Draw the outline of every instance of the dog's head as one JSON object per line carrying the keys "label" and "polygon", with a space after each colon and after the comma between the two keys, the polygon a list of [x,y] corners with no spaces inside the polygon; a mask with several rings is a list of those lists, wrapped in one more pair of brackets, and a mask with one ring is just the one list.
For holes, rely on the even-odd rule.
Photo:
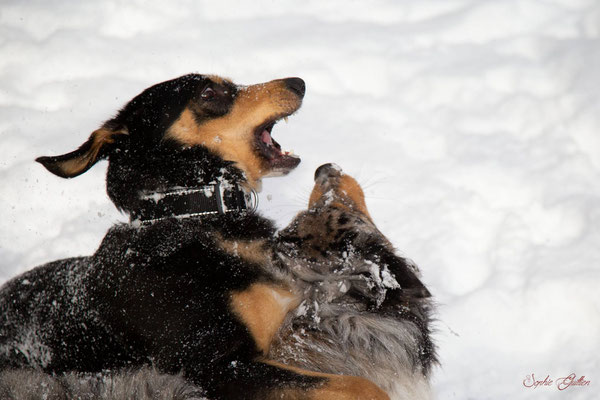
{"label": "dog's head", "polygon": [[364,194],[361,187],[354,178],[342,172],[340,168],[334,164],[324,164],[315,171],[315,183],[308,202],[308,209],[298,214],[289,226],[279,234],[286,240],[294,240],[301,249],[302,254],[312,260],[320,262],[341,258],[342,253],[347,252],[350,247],[359,248],[372,239],[376,238],[391,249],[391,245],[385,237],[378,231],[371,218],[367,209]]}
{"label": "dog's head", "polygon": [[246,184],[255,189],[259,188],[262,177],[286,174],[299,164],[299,158],[282,150],[271,134],[274,124],[300,109],[305,90],[305,82],[298,78],[288,78],[247,86],[240,86],[220,77],[195,74],[190,74],[152,86],[131,100],[118,114],[92,133],[88,140],[75,151],[59,156],[37,158],[49,171],[64,178],[75,177],[85,172],[101,159],[108,158],[107,188],[110,197],[119,208],[128,211],[136,207],[139,193],[164,190],[173,187],[192,187],[222,179]]}
{"label": "dog's head", "polygon": [[373,266],[378,266],[384,269],[389,268],[404,293],[409,293],[415,297],[428,297],[429,293],[419,278],[419,271],[413,263],[403,257],[397,256],[391,243],[376,227],[367,209],[363,190],[354,178],[346,174],[335,164],[324,164],[315,171],[315,184],[309,199],[308,209],[298,214],[289,226],[279,233],[282,242],[287,245],[285,251],[291,254],[295,260],[301,259],[309,262],[311,268],[320,273],[340,273],[344,272],[353,273],[368,271],[372,272]]}

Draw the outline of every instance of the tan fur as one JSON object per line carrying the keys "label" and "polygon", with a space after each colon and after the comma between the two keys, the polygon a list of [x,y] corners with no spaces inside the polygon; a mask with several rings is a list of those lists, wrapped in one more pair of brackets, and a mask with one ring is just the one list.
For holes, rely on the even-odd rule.
{"label": "tan fur", "polygon": [[317,202],[321,200],[323,197],[324,193],[322,187],[319,185],[315,185],[311,193],[309,198],[308,207],[309,209],[315,206]]}
{"label": "tan fur", "polygon": [[265,363],[295,372],[302,375],[326,378],[325,382],[317,388],[307,391],[303,389],[288,389],[274,393],[270,398],[276,399],[294,400],[298,399],[315,400],[328,400],[332,399],[341,400],[389,400],[389,396],[382,390],[369,380],[360,377],[328,374],[318,372],[310,371],[269,360]]}
{"label": "tan fur", "polygon": [[315,206],[319,201],[323,201],[327,190],[334,190],[333,202],[331,204],[351,211],[353,210],[358,211],[370,220],[372,220],[367,208],[364,196],[364,192],[355,179],[348,175],[340,173],[340,176],[329,180],[326,187],[321,186],[318,182],[314,187],[309,199],[309,208]]}
{"label": "tan fur", "polygon": [[255,283],[245,290],[240,292],[233,292],[231,300],[232,311],[244,322],[254,339],[259,350],[264,354],[268,353],[273,337],[279,329],[288,312],[298,306],[299,302],[299,296],[286,288],[272,284],[260,283]]}
{"label": "tan fur", "polygon": [[255,145],[255,130],[264,123],[291,114],[300,106],[301,99],[288,90],[281,79],[269,82],[240,88],[231,111],[222,117],[210,120],[200,125],[195,120],[193,111],[188,106],[166,133],[166,137],[175,139],[180,142],[191,146],[196,145],[202,145],[214,151],[226,160],[233,161],[246,173],[249,183],[253,188],[257,188],[261,178],[268,175],[272,172],[266,162],[256,154]]}
{"label": "tan fur", "polygon": [[226,240],[222,238],[219,238],[218,243],[221,248],[228,253],[231,254],[251,263],[262,265],[266,265],[269,263],[269,259],[271,255],[271,250],[266,244],[266,240]]}
{"label": "tan fur", "polygon": [[90,137],[92,144],[89,150],[78,157],[63,161],[59,165],[60,168],[66,176],[75,176],[81,173],[81,171],[96,161],[98,154],[103,146],[114,142],[114,135],[127,134],[126,130],[113,131],[105,128],[100,128],[92,133]]}
{"label": "tan fur", "polygon": [[357,210],[371,219],[370,215],[367,209],[363,191],[362,189],[355,179],[348,175],[343,174],[340,178],[340,182],[337,189],[338,195],[342,198],[344,203],[350,205],[350,207]]}
{"label": "tan fur", "polygon": [[377,386],[369,380],[360,377],[336,375],[330,377],[329,383],[320,388],[309,391],[309,398],[312,400],[327,400],[331,399],[344,400],[390,400],[389,396]]}

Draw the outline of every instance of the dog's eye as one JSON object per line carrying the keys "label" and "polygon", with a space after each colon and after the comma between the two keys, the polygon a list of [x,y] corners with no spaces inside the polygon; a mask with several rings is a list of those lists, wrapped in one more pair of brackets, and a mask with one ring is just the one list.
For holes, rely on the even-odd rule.
{"label": "dog's eye", "polygon": [[216,93],[212,88],[208,87],[207,87],[202,91],[201,96],[201,98],[204,100],[210,100],[215,97]]}

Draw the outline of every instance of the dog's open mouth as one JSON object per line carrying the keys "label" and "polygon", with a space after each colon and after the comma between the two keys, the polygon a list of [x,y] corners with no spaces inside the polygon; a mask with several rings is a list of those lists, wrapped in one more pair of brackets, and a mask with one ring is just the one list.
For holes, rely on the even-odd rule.
{"label": "dog's open mouth", "polygon": [[280,172],[286,173],[295,168],[300,162],[300,158],[290,151],[283,151],[279,143],[275,141],[271,135],[272,130],[276,123],[283,119],[287,121],[287,115],[278,119],[271,120],[259,126],[255,132],[255,141],[258,152],[268,163],[272,170]]}

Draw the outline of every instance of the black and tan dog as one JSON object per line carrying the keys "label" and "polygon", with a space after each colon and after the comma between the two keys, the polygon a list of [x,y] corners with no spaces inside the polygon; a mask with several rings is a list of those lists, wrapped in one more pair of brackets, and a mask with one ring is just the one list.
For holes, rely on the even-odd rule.
{"label": "black and tan dog", "polygon": [[271,246],[274,228],[271,222],[248,210],[247,193],[260,185],[261,177],[285,174],[298,165],[299,159],[284,152],[270,135],[274,124],[299,109],[306,87],[299,77],[243,87],[217,77],[191,74],[150,87],[128,103],[115,117],[104,124],[78,150],[62,156],[37,159],[50,171],[67,179],[81,174],[103,158],[108,158],[107,187],[110,198],[122,210],[131,215],[132,223],[115,226],[108,232],[95,255],[56,261],[37,268],[11,280],[0,291],[0,369],[31,368],[56,374],[68,371],[94,372],[152,365],[161,373],[182,374],[186,380],[200,386],[210,399],[384,399],[388,396],[366,378],[316,373],[296,367],[289,367],[267,358],[271,343],[289,312],[297,306],[298,294],[263,265],[264,248]]}
{"label": "black and tan dog", "polygon": [[[355,180],[330,163],[319,168],[315,174],[315,184],[307,210],[302,212],[272,240],[259,241],[235,240],[221,243],[231,251],[235,248],[239,257],[255,261],[272,280],[292,288],[293,304],[299,305],[289,312],[270,344],[265,344],[269,354],[264,359],[292,367],[329,374],[353,375],[367,378],[385,390],[392,400],[430,400],[429,374],[436,357],[430,334],[431,299],[428,291],[419,279],[418,269],[408,260],[395,254],[393,247],[375,226],[367,210],[362,190]],[[141,400],[146,399],[185,400],[196,399],[204,392],[199,388],[185,383],[180,376],[162,374],[155,370],[145,369],[89,376],[71,373],[54,377],[36,372],[16,371],[0,374],[0,396],[17,400],[88,398]]]}

